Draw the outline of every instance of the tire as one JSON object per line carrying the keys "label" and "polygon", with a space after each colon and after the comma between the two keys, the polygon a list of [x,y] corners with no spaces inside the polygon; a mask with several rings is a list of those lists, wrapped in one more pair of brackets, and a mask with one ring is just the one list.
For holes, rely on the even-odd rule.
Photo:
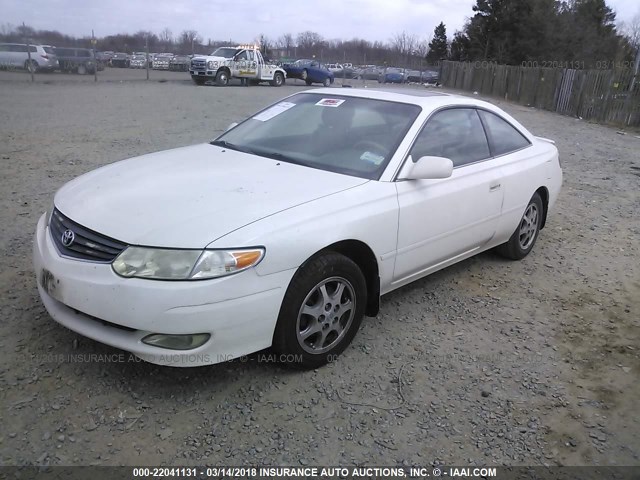
{"label": "tire", "polygon": [[328,76],[323,82],[323,86],[325,87],[329,87],[331,84],[332,83],[330,78]]}
{"label": "tire", "polygon": [[307,86],[311,86],[313,82],[309,79],[306,79],[305,82]]}
{"label": "tire", "polygon": [[227,86],[229,82],[229,77],[228,73],[224,70],[221,70],[217,72],[215,80],[216,80],[216,84],[219,86]]}
{"label": "tire", "polygon": [[306,81],[308,77],[308,73],[307,69],[304,69],[301,74],[300,78],[305,81]]}
{"label": "tire", "polygon": [[77,73],[80,75],[84,75],[87,73],[87,69],[85,65],[83,64],[81,64],[77,66]]}
{"label": "tire", "polygon": [[531,199],[525,210],[522,218],[509,240],[505,243],[495,248],[498,253],[506,258],[513,260],[519,260],[527,256],[533,248],[539,235],[541,225],[544,212],[543,202],[539,194],[536,192]]}
{"label": "tire", "polygon": [[207,79],[205,78],[207,77],[201,77],[196,75],[192,75],[191,77],[195,84],[199,86],[200,86],[204,85]]}
{"label": "tire", "polygon": [[269,83],[273,86],[278,87],[282,86],[285,82],[284,75],[280,72],[276,72],[274,75],[274,79]]}
{"label": "tire", "polygon": [[363,319],[367,298],[366,281],[359,267],[350,259],[338,253],[328,252],[311,259],[296,272],[286,292],[280,311],[273,339],[273,349],[282,356],[287,356],[286,364],[292,367],[306,369],[313,369],[332,361],[351,343]]}
{"label": "tire", "polygon": [[24,66],[24,67],[26,71],[36,73],[38,69],[38,65],[36,61],[34,60],[26,60]]}

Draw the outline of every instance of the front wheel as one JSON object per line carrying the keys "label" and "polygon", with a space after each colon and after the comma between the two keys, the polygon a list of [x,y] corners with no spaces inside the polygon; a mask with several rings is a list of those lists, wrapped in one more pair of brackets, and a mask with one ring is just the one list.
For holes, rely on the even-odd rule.
{"label": "front wheel", "polygon": [[308,71],[305,69],[304,69],[301,74],[301,79],[306,81],[308,77]]}
{"label": "front wheel", "polygon": [[533,248],[538,236],[542,222],[543,212],[543,203],[540,195],[536,192],[531,199],[527,206],[518,226],[510,238],[506,243],[499,245],[496,249],[499,254],[509,259],[515,260],[519,260],[528,255]]}
{"label": "front wheel", "polygon": [[283,85],[285,81],[283,74],[279,72],[275,72],[273,80],[270,83],[272,86],[279,87]]}
{"label": "front wheel", "polygon": [[289,365],[300,368],[316,368],[334,360],[352,341],[363,319],[367,298],[366,281],[359,267],[350,259],[338,253],[328,252],[312,259],[298,270],[293,278],[286,293],[281,307],[273,340],[273,349],[287,358]]}
{"label": "front wheel", "polygon": [[325,87],[329,87],[331,84],[331,79],[328,77],[324,80],[323,85]]}
{"label": "front wheel", "polygon": [[227,72],[223,70],[221,70],[217,72],[216,79],[216,84],[219,86],[227,86],[229,82],[229,76]]}
{"label": "front wheel", "polygon": [[87,73],[87,69],[85,65],[83,64],[79,64],[77,68],[77,73],[80,75],[84,75]]}

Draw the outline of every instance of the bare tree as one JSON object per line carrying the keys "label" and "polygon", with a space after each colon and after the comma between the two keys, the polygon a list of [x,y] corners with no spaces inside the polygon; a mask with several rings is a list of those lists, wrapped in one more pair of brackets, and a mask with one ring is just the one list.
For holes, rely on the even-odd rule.
{"label": "bare tree", "polygon": [[201,43],[201,38],[196,30],[184,30],[180,36],[180,46],[182,53],[188,51],[194,53],[196,46]]}
{"label": "bare tree", "polygon": [[309,31],[304,31],[306,32],[299,33],[297,37],[297,45],[298,49],[302,55],[306,55],[315,54],[316,51],[320,50],[322,46],[324,41],[323,37],[319,34],[315,32]]}
{"label": "bare tree", "polygon": [[173,35],[171,30],[167,27],[165,27],[160,33],[158,37],[160,43],[165,50],[170,50],[172,46],[173,42]]}
{"label": "bare tree", "polygon": [[279,37],[276,44],[279,48],[284,49],[287,57],[291,56],[291,52],[295,46],[293,37],[290,33],[286,33]]}
{"label": "bare tree", "polygon": [[628,22],[623,22],[621,26],[621,30],[628,40],[631,46],[637,51],[640,47],[640,11]]}

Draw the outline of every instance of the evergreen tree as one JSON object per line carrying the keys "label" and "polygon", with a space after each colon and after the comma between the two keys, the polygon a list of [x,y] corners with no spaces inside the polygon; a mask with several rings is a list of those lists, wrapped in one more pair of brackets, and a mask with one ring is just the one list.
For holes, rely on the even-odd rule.
{"label": "evergreen tree", "polygon": [[429,49],[425,59],[430,63],[434,64],[448,57],[448,44],[446,32],[446,28],[443,22],[435,27],[433,39],[429,43],[428,47]]}

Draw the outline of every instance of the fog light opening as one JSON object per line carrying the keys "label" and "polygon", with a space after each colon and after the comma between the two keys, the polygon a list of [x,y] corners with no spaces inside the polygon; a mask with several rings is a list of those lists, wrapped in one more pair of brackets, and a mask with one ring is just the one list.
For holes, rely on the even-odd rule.
{"label": "fog light opening", "polygon": [[208,333],[202,333],[198,334],[186,334],[182,335],[160,334],[151,334],[143,338],[142,342],[146,344],[162,348],[177,350],[189,350],[197,348],[203,345],[209,340],[211,335]]}

